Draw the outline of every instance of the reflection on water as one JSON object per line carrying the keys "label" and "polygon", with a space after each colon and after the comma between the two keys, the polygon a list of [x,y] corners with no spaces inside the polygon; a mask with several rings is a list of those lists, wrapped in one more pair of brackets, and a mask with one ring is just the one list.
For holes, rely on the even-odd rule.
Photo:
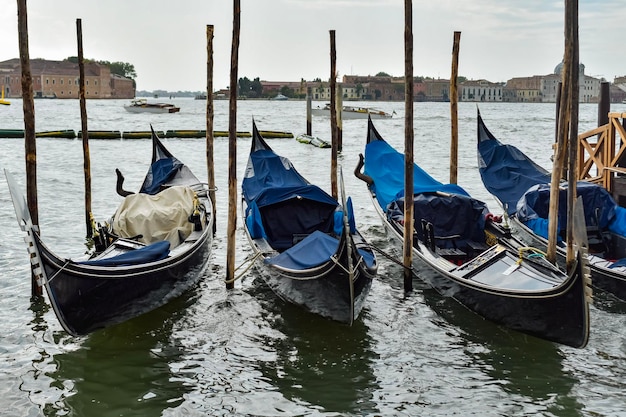
{"label": "reflection on water", "polygon": [[376,356],[372,349],[367,326],[360,320],[356,320],[352,326],[330,321],[304,311],[291,304],[276,299],[274,295],[268,294],[261,299],[265,309],[272,311],[271,325],[285,336],[274,344],[277,359],[272,363],[260,363],[260,370],[281,392],[287,398],[295,402],[303,401],[323,411],[355,415],[364,415],[376,412],[375,402],[372,401],[373,392],[377,387],[371,363]]}
{"label": "reflection on water", "polygon": [[563,360],[564,354],[556,344],[501,327],[481,318],[452,299],[442,297],[434,291],[426,291],[423,299],[435,312],[447,322],[462,329],[464,350],[471,362],[471,366],[478,368],[487,375],[508,395],[497,407],[506,414],[522,409],[524,415],[534,415],[549,412],[559,416],[559,410],[568,409],[568,415],[575,415],[585,407],[572,396],[572,390],[577,381],[575,376],[564,370]]}
{"label": "reflection on water", "polygon": [[116,326],[96,332],[84,338],[77,349],[54,355],[55,370],[48,373],[49,377],[53,378],[58,389],[63,391],[62,398],[48,407],[54,407],[56,412],[49,415],[62,415],[66,413],[79,416],[136,416],[159,415],[166,409],[175,407],[181,403],[188,388],[173,377],[169,364],[178,360],[181,354],[175,341],[171,340],[173,325],[185,314],[185,310],[194,300],[184,295],[169,304],[150,313]]}

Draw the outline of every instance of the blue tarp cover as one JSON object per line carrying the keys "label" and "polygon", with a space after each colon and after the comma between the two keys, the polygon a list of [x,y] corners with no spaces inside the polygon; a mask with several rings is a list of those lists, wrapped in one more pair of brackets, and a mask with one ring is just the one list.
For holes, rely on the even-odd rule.
{"label": "blue tarp cover", "polygon": [[261,149],[251,153],[249,158],[249,162],[242,183],[242,187],[243,195],[247,202],[257,199],[261,193],[268,189],[291,189],[308,185],[308,181],[298,173],[289,160],[276,154],[270,149]]}
{"label": "blue tarp cover", "polygon": [[308,235],[316,231],[332,233],[335,228],[335,212],[339,206],[338,202],[320,188],[311,184],[300,175],[289,160],[274,153],[258,134],[254,125],[252,147],[242,185],[242,194],[248,204],[246,212],[246,226],[253,238],[265,238],[275,250],[282,251],[292,246],[298,235]]}
{"label": "blue tarp cover", "polygon": [[265,260],[266,263],[291,269],[298,270],[302,270],[312,268],[327,262],[332,255],[336,253],[339,243],[339,239],[330,236],[320,231],[315,231],[298,243],[275,257]]}
{"label": "blue tarp cover", "polygon": [[169,252],[170,245],[168,241],[159,241],[147,246],[137,249],[109,258],[104,259],[80,262],[81,264],[106,267],[113,267],[137,265],[145,263],[154,262],[166,258]]}
{"label": "blue tarp cover", "polygon": [[[422,193],[414,195],[414,206],[415,230],[420,240],[424,241],[424,236],[420,220],[425,220],[433,225],[435,238],[439,237],[442,239],[436,239],[437,246],[443,248],[463,248],[468,241],[485,242],[484,228],[485,224],[485,216],[488,212],[488,208],[483,202],[464,195],[454,194],[428,193]],[[404,197],[391,203],[387,212],[388,218],[397,220],[404,219]]]}
{"label": "blue tarp cover", "polygon": [[180,161],[173,157],[156,160],[153,164],[152,164],[140,191],[140,192],[152,195],[156,194],[160,191],[160,187],[173,177],[175,176],[178,171],[183,165]]}
{"label": "blue tarp cover", "polygon": [[[393,201],[404,196],[404,156],[383,140],[374,140],[366,145],[364,173],[374,180],[373,189],[381,208],[386,211],[389,204]],[[443,184],[432,177],[414,163],[414,194],[439,191],[455,194],[469,195],[464,189],[455,184]]]}
{"label": "blue tarp cover", "polygon": [[[484,202],[472,199],[465,190],[456,184],[443,184],[432,177],[416,164],[414,164],[414,207],[415,229],[421,240],[422,236],[421,220],[423,219],[433,224],[435,236],[445,237],[459,235],[458,239],[443,240],[436,242],[442,247],[457,245],[461,246],[468,240],[484,242],[484,233],[485,215],[489,212]],[[368,135],[376,137],[376,140],[368,140],[365,151],[365,166],[364,173],[372,178],[377,200],[390,219],[402,219],[404,215],[404,155],[396,150],[379,136],[375,129],[371,129]]]}
{"label": "blue tarp cover", "polygon": [[[598,227],[602,229],[608,228],[617,232],[626,230],[625,224],[626,220],[622,214],[622,209],[618,207],[607,190],[598,185],[586,182],[577,182],[577,195],[582,197],[585,215],[585,220],[587,227]],[[540,184],[532,187],[523,195],[517,206],[517,215],[520,221],[524,222],[538,234],[544,237],[547,232],[547,220],[549,213],[550,184]],[[560,187],[559,198],[559,211],[558,216],[559,230],[566,225],[567,218],[567,186]]]}
{"label": "blue tarp cover", "polygon": [[502,204],[506,204],[508,214],[511,215],[515,213],[518,201],[529,188],[535,185],[543,183],[550,183],[551,179],[550,173],[532,161],[516,147],[509,145],[503,145],[495,139],[479,142],[479,170],[484,184],[488,191],[496,197]]}

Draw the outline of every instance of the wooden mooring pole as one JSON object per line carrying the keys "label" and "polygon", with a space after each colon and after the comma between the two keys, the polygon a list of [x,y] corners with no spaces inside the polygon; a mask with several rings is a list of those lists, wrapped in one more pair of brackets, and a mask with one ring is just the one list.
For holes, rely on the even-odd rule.
{"label": "wooden mooring pole", "polygon": [[[555,145],[555,149],[550,191],[549,215],[548,220],[548,237],[547,258],[551,263],[556,263],[556,249],[558,229],[559,187],[562,172],[566,166],[566,160],[569,155],[567,151],[569,147],[570,130],[572,103],[572,92],[578,89],[577,76],[575,85],[572,84],[574,80],[573,72],[578,72],[578,64],[573,61],[578,58],[574,54],[574,45],[571,7],[574,7],[571,0],[565,0],[565,47],[562,71],[562,85],[559,109],[557,141]],[[570,194],[575,193],[575,188],[567,190]],[[570,172],[568,178],[574,177],[574,173]]]}
{"label": "wooden mooring pole", "polygon": [[306,134],[310,136],[312,136],[312,88],[307,86],[306,101]]}
{"label": "wooden mooring pole", "polygon": [[93,237],[92,218],[92,206],[91,183],[90,156],[88,129],[85,92],[85,78],[82,33],[82,19],[76,19],[78,56],[79,78],[79,96],[81,120],[82,142],[83,151],[85,199],[85,210],[86,232],[87,239]]}
{"label": "wooden mooring pole", "polygon": [[[37,187],[37,176],[35,122],[33,88],[32,75],[30,65],[28,37],[27,12],[27,7],[26,0],[17,0],[18,20],[18,32],[21,72],[21,80],[23,104],[25,149],[26,181],[27,205],[34,225],[39,225],[38,214]],[[31,272],[31,296],[36,297],[40,297],[43,295],[42,288],[37,282],[35,276]]]}
{"label": "wooden mooring pole", "polygon": [[227,290],[234,288],[235,252],[235,247],[236,241],[235,237],[237,217],[236,215],[237,203],[237,178],[236,174],[237,160],[237,148],[236,144],[237,138],[237,112],[238,78],[238,57],[240,26],[240,0],[233,0],[234,7],[233,10],[233,23],[231,57],[230,84],[229,115],[229,163],[228,192],[229,204],[227,238],[226,286]]}
{"label": "wooden mooring pole", "polygon": [[330,57],[331,61],[330,82],[330,106],[331,134],[332,141],[331,150],[331,194],[334,199],[338,199],[337,170],[338,139],[337,120],[336,89],[336,60],[335,37],[335,30],[330,30]]}
{"label": "wooden mooring pole", "polygon": [[609,120],[610,104],[610,83],[606,81],[600,82],[600,93],[598,105],[598,121],[597,126],[599,127],[608,124]]}
{"label": "wooden mooring pole", "polygon": [[413,177],[414,154],[413,107],[413,44],[412,21],[412,0],[405,0],[405,26],[404,30],[405,62],[405,173],[404,184],[405,182],[404,227],[403,258],[404,272],[404,290],[407,292],[413,290],[412,283],[413,276],[412,271],[412,252],[413,248],[414,218],[413,192],[414,188]]}
{"label": "wooden mooring pole", "polygon": [[455,30],[454,34],[452,56],[452,63],[450,83],[450,96],[451,128],[451,140],[450,163],[450,184],[457,184],[458,180],[458,94],[457,90],[458,74],[458,69],[459,49],[461,32]]}
{"label": "wooden mooring pole", "polygon": [[214,114],[213,91],[213,49],[214,25],[207,25],[206,29],[207,45],[207,87],[206,92],[207,96],[206,107],[206,152],[207,174],[207,179],[209,190],[209,197],[212,203],[213,209],[213,234],[215,234],[217,221],[216,214],[216,199],[215,184],[214,161]]}
{"label": "wooden mooring pole", "polygon": [[[566,259],[567,271],[570,272],[575,264],[574,241],[574,209],[577,196],[578,162],[578,129],[579,107],[579,47],[578,24],[578,0],[566,0],[565,4],[566,12],[566,47],[571,49],[571,66],[569,84],[570,94],[569,107],[569,129],[568,152],[568,171],[567,226],[566,238],[567,246]],[[608,110],[606,113],[606,120],[608,123]]]}
{"label": "wooden mooring pole", "polygon": [[338,141],[337,149],[338,153],[342,151],[342,145],[343,129],[342,124],[343,94],[343,89],[341,84],[338,84],[336,89],[337,99],[336,106],[337,112],[337,143]]}

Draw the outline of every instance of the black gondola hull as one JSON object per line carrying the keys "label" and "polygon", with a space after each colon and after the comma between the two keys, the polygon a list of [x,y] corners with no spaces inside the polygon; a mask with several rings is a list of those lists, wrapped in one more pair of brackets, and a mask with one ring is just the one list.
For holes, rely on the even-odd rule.
{"label": "black gondola hull", "polygon": [[[573,273],[557,285],[540,291],[529,288],[508,291],[503,288],[487,287],[475,282],[473,272],[468,279],[463,274],[446,271],[441,265],[441,258],[433,253],[420,242],[416,242],[413,251],[413,266],[416,276],[444,296],[451,297],[475,313],[499,325],[546,340],[578,348],[584,347],[588,343],[589,333],[589,302],[585,289],[588,285],[579,265]],[[495,275],[511,267],[501,257],[481,266],[480,273],[488,274],[491,269]],[[387,230],[400,245],[403,240],[402,233],[381,215]],[[544,269],[537,264],[536,268],[540,273]],[[554,273],[543,271],[549,277]]]}
{"label": "black gondola hull", "polygon": [[212,238],[210,233],[204,233],[189,251],[154,263],[141,265],[136,267],[120,268],[95,267],[61,259],[52,253],[37,237],[36,240],[42,263],[48,278],[45,286],[52,305],[64,329],[72,335],[84,335],[105,327],[120,323],[160,307],[190,288],[202,277],[207,268]]}
{"label": "black gondola hull", "polygon": [[[336,254],[328,261],[314,268],[300,270],[288,269],[267,263],[273,254],[264,254],[255,240],[251,238],[246,228],[246,234],[257,258],[256,265],[262,272],[261,277],[268,286],[278,297],[307,311],[338,322],[350,324],[359,317],[377,271],[376,265],[369,266],[360,258],[352,238],[346,239],[344,234],[341,240]],[[348,243],[352,245],[352,260],[348,262],[347,247]],[[349,269],[353,271],[351,284]]]}

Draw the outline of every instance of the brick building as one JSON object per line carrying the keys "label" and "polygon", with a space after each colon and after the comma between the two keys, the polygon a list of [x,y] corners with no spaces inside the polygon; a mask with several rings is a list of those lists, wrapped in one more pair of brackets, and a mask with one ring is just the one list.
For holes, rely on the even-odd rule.
{"label": "brick building", "polygon": [[[79,97],[79,71],[78,64],[67,61],[52,61],[41,59],[30,59],[31,74],[33,81],[33,92],[35,97],[50,97],[75,99]],[[86,63],[84,67],[85,77],[85,97],[91,99],[97,98],[104,99],[126,99],[135,97],[135,90],[134,81],[111,73],[109,67],[95,63]],[[21,78],[21,66],[19,58],[0,62],[0,83],[3,87],[7,97],[22,97]]]}

